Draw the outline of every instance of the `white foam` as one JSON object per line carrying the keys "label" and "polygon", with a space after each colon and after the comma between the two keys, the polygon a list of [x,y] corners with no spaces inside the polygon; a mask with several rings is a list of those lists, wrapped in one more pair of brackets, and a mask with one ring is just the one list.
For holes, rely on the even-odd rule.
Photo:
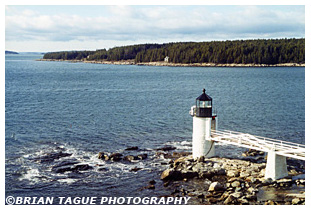
{"label": "white foam", "polygon": [[28,170],[27,171],[24,175],[19,178],[20,181],[24,180],[28,180],[32,182],[37,182],[41,180],[37,177],[40,177],[41,175],[38,169],[36,168],[32,168]]}
{"label": "white foam", "polygon": [[58,179],[57,181],[61,183],[71,184],[77,181],[77,179],[67,178],[65,179]]}

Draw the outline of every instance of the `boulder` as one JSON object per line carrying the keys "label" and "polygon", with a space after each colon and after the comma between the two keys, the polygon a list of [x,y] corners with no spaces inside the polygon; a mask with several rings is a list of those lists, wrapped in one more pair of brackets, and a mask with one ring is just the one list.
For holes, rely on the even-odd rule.
{"label": "boulder", "polygon": [[213,182],[209,187],[208,191],[210,192],[217,191],[221,191],[225,190],[224,186],[218,182]]}
{"label": "boulder", "polygon": [[109,171],[109,169],[105,167],[101,167],[96,170],[100,171]]}
{"label": "boulder", "polygon": [[264,181],[262,183],[263,187],[264,186],[270,185],[275,183],[275,181],[273,179],[269,178],[268,179],[264,179]]}
{"label": "boulder", "polygon": [[138,150],[138,147],[136,146],[132,146],[134,147],[129,147],[125,149],[127,151]]}
{"label": "boulder", "polygon": [[250,177],[245,178],[246,181],[251,183],[256,184],[260,183],[259,179],[252,176],[248,176]]}
{"label": "boulder", "polygon": [[257,200],[257,196],[256,195],[246,194],[245,198],[252,201],[256,201]]}
{"label": "boulder", "polygon": [[142,169],[143,168],[139,168],[136,166],[133,168],[129,170],[132,172],[136,172]]}
{"label": "boulder", "polygon": [[76,172],[83,171],[91,169],[93,169],[93,167],[88,165],[89,164],[78,164],[80,165],[71,166],[67,166],[59,167],[53,170],[57,173],[63,173],[69,171]]}
{"label": "boulder", "polygon": [[98,155],[98,159],[105,160],[109,160],[109,155],[107,153],[103,152],[99,152]]}
{"label": "boulder", "polygon": [[168,168],[170,169],[166,169],[166,170],[162,172],[160,179],[161,177],[161,180],[167,181],[168,180],[180,180],[184,179],[182,177],[182,173],[179,171],[172,168]]}
{"label": "boulder", "polygon": [[227,176],[230,177],[237,177],[241,174],[240,173],[238,170],[228,170],[227,172]]}
{"label": "boulder", "polygon": [[201,156],[195,160],[198,162],[204,162],[205,160],[204,156]]}
{"label": "boulder", "polygon": [[149,184],[151,185],[146,186],[145,189],[155,189],[155,185]]}
{"label": "boulder", "polygon": [[226,199],[223,204],[227,205],[228,204],[234,204],[236,200],[236,198],[230,194]]}
{"label": "boulder", "polygon": [[279,185],[281,183],[284,184],[289,185],[293,183],[292,179],[282,178],[284,179],[280,179],[276,181]]}
{"label": "boulder", "polygon": [[115,161],[120,161],[121,160],[123,155],[120,153],[112,153],[109,157],[110,160]]}
{"label": "boulder", "polygon": [[222,168],[217,168],[213,169],[215,175],[226,175],[226,170]]}
{"label": "boulder", "polygon": [[41,163],[46,162],[52,162],[56,159],[59,159],[63,157],[67,157],[73,155],[69,153],[65,153],[61,151],[59,152],[47,153],[46,155],[34,158],[34,160]]}
{"label": "boulder", "polygon": [[141,154],[137,155],[137,157],[138,159],[143,160],[147,158],[149,156],[146,154]]}
{"label": "boulder", "polygon": [[293,199],[292,199],[291,203],[294,205],[300,204],[301,202],[299,198],[295,198]]}
{"label": "boulder", "polygon": [[240,182],[236,180],[237,181],[232,182],[231,185],[233,187],[240,187],[241,183]]}
{"label": "boulder", "polygon": [[53,170],[55,173],[63,173],[69,171],[73,171],[72,167],[70,166],[65,166],[63,167],[59,167]]}
{"label": "boulder", "polygon": [[87,164],[80,164],[78,165],[77,165],[73,167],[73,171],[83,171],[91,169],[93,169],[93,167]]}
{"label": "boulder", "polygon": [[230,195],[236,198],[240,198],[244,195],[243,194],[242,192],[235,192],[231,194]]}
{"label": "boulder", "polygon": [[247,205],[249,204],[249,201],[248,200],[244,198],[241,198],[237,200],[240,204]]}
{"label": "boulder", "polygon": [[231,194],[227,191],[225,191],[221,196],[219,199],[221,201],[223,201]]}
{"label": "boulder", "polygon": [[256,194],[254,193],[258,192],[258,189],[251,187],[250,186],[247,190],[251,195]]}
{"label": "boulder", "polygon": [[131,155],[126,155],[128,156],[123,157],[123,160],[129,161],[130,162],[134,160],[135,160],[139,159],[135,156]]}
{"label": "boulder", "polygon": [[151,180],[150,182],[149,180],[149,184],[154,185],[156,184],[156,181],[155,180]]}
{"label": "boulder", "polygon": [[196,177],[198,177],[198,173],[196,172],[186,170],[182,170],[181,173],[182,178],[190,179]]}
{"label": "boulder", "polygon": [[189,156],[185,156],[187,157],[181,157],[175,160],[173,166],[176,167],[185,163],[191,163],[191,160],[194,160]]}
{"label": "boulder", "polygon": [[245,178],[250,176],[250,173],[246,171],[244,171],[240,172],[240,175],[238,175],[242,178]]}
{"label": "boulder", "polygon": [[[77,160],[65,160],[58,164],[53,166],[51,170],[58,173],[60,173],[56,171],[58,171],[58,169],[64,168],[68,168],[68,167],[70,168],[71,166],[76,164],[79,163]],[[60,169],[59,171],[61,171]]]}
{"label": "boulder", "polygon": [[204,170],[206,171],[201,171],[198,173],[200,178],[210,179],[215,175],[213,170]]}
{"label": "boulder", "polygon": [[169,146],[163,146],[165,147],[158,148],[155,150],[168,151],[175,150],[176,148],[177,147]]}
{"label": "boulder", "polygon": [[265,202],[265,205],[277,205],[277,203],[271,200],[269,200]]}

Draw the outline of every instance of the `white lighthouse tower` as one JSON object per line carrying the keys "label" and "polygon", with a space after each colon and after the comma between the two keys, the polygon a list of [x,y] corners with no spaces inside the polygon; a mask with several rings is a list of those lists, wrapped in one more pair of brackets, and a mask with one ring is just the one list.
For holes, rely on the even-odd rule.
{"label": "white lighthouse tower", "polygon": [[193,118],[193,125],[192,148],[192,154],[194,159],[198,158],[202,156],[206,157],[206,158],[210,157],[215,156],[215,149],[214,142],[210,140],[211,136],[211,130],[217,130],[217,114],[213,115],[212,104],[212,98],[205,93],[205,89],[203,89],[203,93],[200,96],[196,98],[196,105],[191,107],[190,114]]}

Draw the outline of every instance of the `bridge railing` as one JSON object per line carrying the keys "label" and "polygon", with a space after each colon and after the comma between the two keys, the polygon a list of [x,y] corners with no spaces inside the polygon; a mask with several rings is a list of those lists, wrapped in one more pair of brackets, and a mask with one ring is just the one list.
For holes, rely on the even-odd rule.
{"label": "bridge railing", "polygon": [[238,131],[222,130],[212,130],[212,133],[215,133],[217,135],[218,133],[223,135],[224,134],[230,134],[241,135],[245,134],[250,135],[266,142],[273,143],[276,145],[289,146],[303,148],[305,148],[305,145],[297,143],[285,141],[280,140],[271,138],[263,137],[250,134],[246,133],[236,132]]}
{"label": "bridge railing", "polygon": [[211,138],[220,142],[232,144],[243,147],[255,149],[267,152],[273,150],[280,154],[285,156],[292,157],[300,159],[305,159],[305,145],[291,142],[284,141],[276,139],[268,138],[234,131],[226,130],[212,130],[213,137]]}

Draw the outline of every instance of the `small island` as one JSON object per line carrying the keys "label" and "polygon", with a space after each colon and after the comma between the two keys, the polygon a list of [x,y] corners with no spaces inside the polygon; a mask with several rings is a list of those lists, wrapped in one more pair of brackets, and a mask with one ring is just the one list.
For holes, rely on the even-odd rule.
{"label": "small island", "polygon": [[20,54],[17,52],[13,51],[9,51],[5,50],[5,54]]}
{"label": "small island", "polygon": [[94,51],[73,51],[51,52],[44,54],[42,61],[61,61],[80,62],[106,64],[129,65],[175,66],[196,66],[213,67],[218,66],[222,67],[229,66],[227,67],[254,66],[260,67],[275,66],[305,66],[305,39],[287,39],[270,39],[221,41],[199,42],[181,42],[161,44],[142,44],[110,48],[109,50],[101,49]]}

